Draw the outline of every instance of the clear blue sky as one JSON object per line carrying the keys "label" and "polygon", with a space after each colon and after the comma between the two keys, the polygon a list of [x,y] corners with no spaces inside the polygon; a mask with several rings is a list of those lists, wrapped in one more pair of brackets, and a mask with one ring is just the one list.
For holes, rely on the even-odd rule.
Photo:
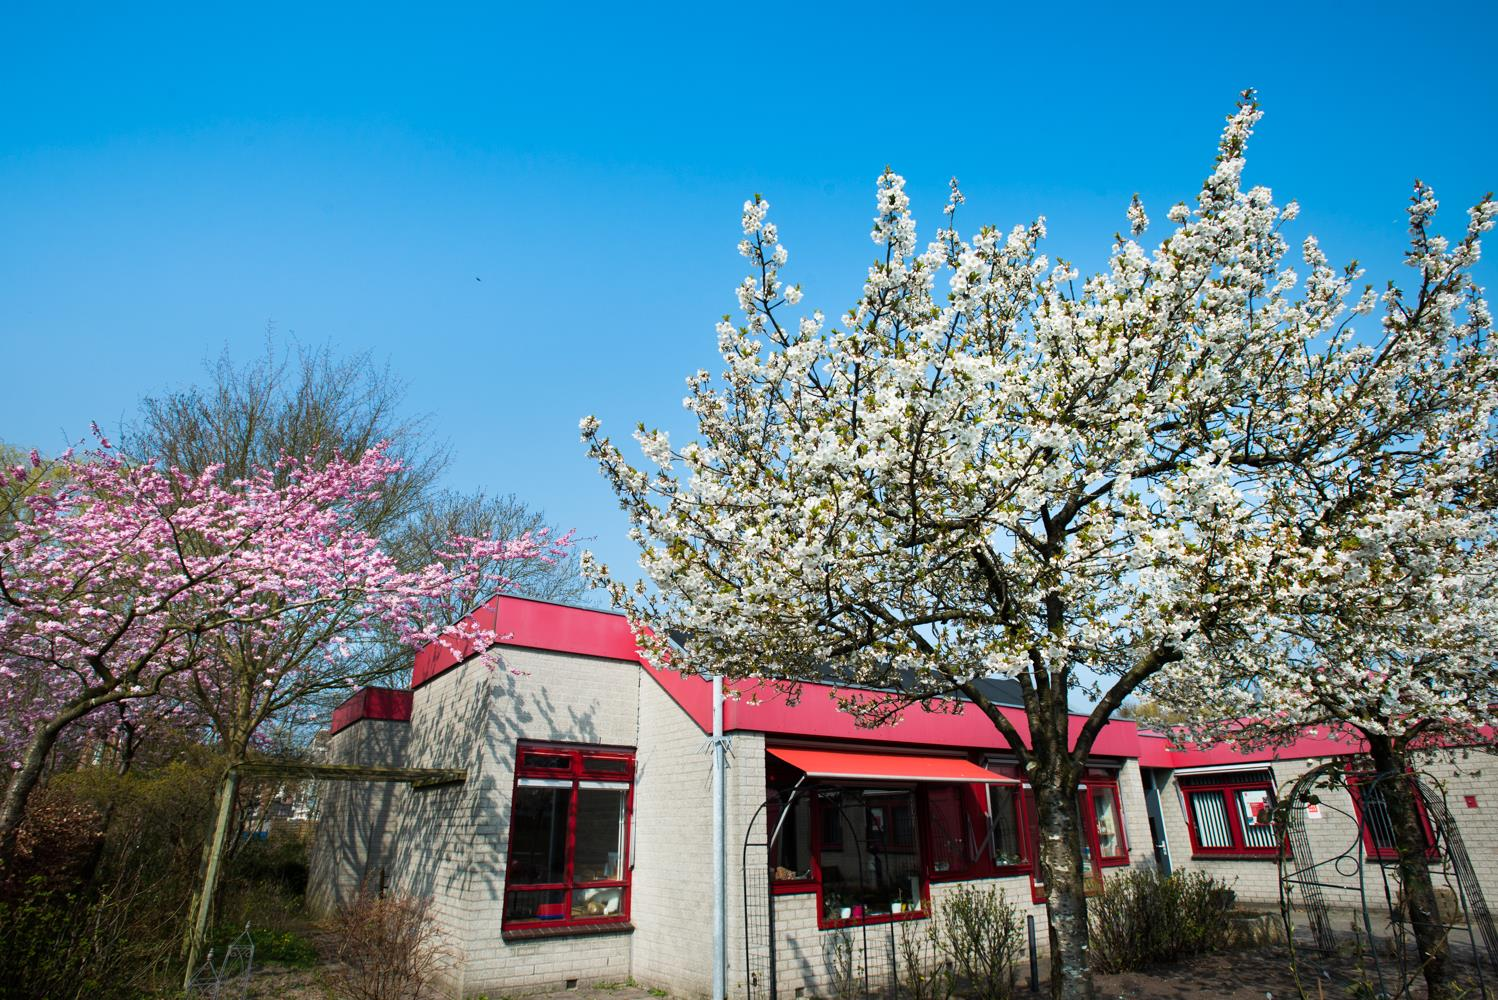
{"label": "clear blue sky", "polygon": [[143,395],[192,382],[224,346],[243,358],[260,350],[265,329],[388,359],[455,453],[450,485],[516,493],[582,533],[615,565],[631,561],[622,516],[576,440],[578,417],[593,411],[620,436],[640,420],[680,430],[684,374],[716,363],[712,322],[735,302],[739,205],[753,191],[767,195],[811,304],[835,315],[848,306],[870,254],[873,180],[886,163],[906,174],[927,236],[954,173],[969,196],[965,219],[1009,225],[1047,214],[1050,253],[1095,265],[1136,190],[1160,222],[1169,203],[1192,194],[1210,164],[1216,132],[1242,86],[1259,87],[1268,114],[1250,151],[1250,179],[1303,203],[1303,221],[1337,260],[1356,255],[1381,280],[1397,270],[1409,184],[1417,174],[1435,185],[1450,223],[1495,185],[1496,5],[1187,5],[1149,13],[1143,4],[920,5],[558,6],[187,5],[171,11],[12,2],[0,36],[0,440],[54,450],[96,421],[115,428]]}

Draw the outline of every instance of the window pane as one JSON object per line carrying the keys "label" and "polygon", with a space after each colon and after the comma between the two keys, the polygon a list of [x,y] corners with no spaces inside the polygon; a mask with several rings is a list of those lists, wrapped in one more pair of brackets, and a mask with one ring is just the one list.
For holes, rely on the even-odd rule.
{"label": "window pane", "polygon": [[1206,848],[1230,848],[1235,846],[1228,825],[1228,819],[1224,797],[1220,792],[1190,793],[1189,798],[1199,846]]}
{"label": "window pane", "polygon": [[918,911],[922,907],[920,847],[913,822],[915,800],[911,792],[879,789],[848,790],[819,802],[821,810],[839,809],[845,842],[837,849],[823,848],[820,857],[823,890],[824,918],[834,920]]}
{"label": "window pane", "polygon": [[1095,815],[1100,854],[1106,858],[1116,858],[1124,855],[1124,850],[1117,796],[1116,792],[1111,788],[1098,787],[1091,790],[1092,800]]}
{"label": "window pane", "polygon": [[1037,887],[1043,887],[1045,883],[1039,849],[1040,842],[1038,820],[1038,809],[1033,790],[1024,790],[1023,797],[1024,820],[1027,830],[1028,842],[1035,851],[1032,868],[1032,883]]}
{"label": "window pane", "polygon": [[931,868],[935,873],[956,874],[965,872],[973,861],[969,827],[962,800],[963,790],[955,787],[937,787],[928,792],[928,806],[930,829]]}
{"label": "window pane", "polygon": [[789,814],[785,814],[779,796],[789,797],[790,790],[779,793],[772,792],[773,799],[769,814],[768,832],[773,834],[777,823],[781,827],[772,854],[772,878],[777,881],[797,881],[811,878],[811,795],[804,790],[796,795],[796,800]]}
{"label": "window pane", "polygon": [[523,783],[517,788],[514,804],[515,811],[509,855],[508,882],[513,885],[562,883],[565,878],[568,809],[571,795],[570,783],[560,788]]}
{"label": "window pane", "polygon": [[990,786],[990,801],[993,829],[993,851],[996,864],[1002,866],[1022,864],[1024,859],[1020,836],[1019,815],[1019,792],[1014,786]]}
{"label": "window pane", "polygon": [[632,763],[624,758],[610,757],[590,757],[584,759],[584,766],[585,770],[592,773],[607,774],[628,774]]}
{"label": "window pane", "polygon": [[567,771],[571,769],[571,759],[568,755],[556,754],[548,754],[536,752],[527,752],[523,755],[522,762],[523,766],[534,768],[550,770]]}
{"label": "window pane", "polygon": [[514,921],[561,920],[567,916],[566,899],[567,894],[565,890],[541,890],[537,891],[511,891],[507,893],[507,920]]}
{"label": "window pane", "polygon": [[1277,846],[1277,840],[1272,820],[1273,799],[1269,789],[1247,789],[1236,792],[1240,820],[1243,828],[1245,845],[1254,848],[1273,848]]}
{"label": "window pane", "polygon": [[606,888],[580,889],[574,890],[571,914],[574,919],[586,919],[620,915],[624,891],[622,887]]}
{"label": "window pane", "polygon": [[626,792],[625,787],[591,787],[584,782],[578,791],[574,870],[574,882],[582,883],[622,879],[623,872]]}
{"label": "window pane", "polygon": [[1365,785],[1360,789],[1361,795],[1365,827],[1370,837],[1374,850],[1391,852],[1395,850],[1395,841],[1392,822],[1382,790],[1376,786]]}

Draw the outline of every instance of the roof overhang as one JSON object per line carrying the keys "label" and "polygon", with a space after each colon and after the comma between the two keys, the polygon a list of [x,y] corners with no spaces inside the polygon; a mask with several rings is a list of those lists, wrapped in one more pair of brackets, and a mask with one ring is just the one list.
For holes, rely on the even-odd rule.
{"label": "roof overhang", "polygon": [[766,752],[811,777],[829,780],[850,780],[892,782],[932,782],[955,783],[1020,784],[1015,779],[1000,775],[962,758],[929,755],[874,753],[858,751],[770,747]]}

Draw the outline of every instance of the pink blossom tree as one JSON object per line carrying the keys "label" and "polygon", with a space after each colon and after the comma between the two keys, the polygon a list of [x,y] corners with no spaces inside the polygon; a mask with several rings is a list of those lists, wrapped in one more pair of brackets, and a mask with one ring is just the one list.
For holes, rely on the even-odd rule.
{"label": "pink blossom tree", "polygon": [[0,496],[0,703],[0,716],[10,720],[15,753],[0,810],[0,865],[11,857],[25,805],[60,737],[109,706],[159,697],[170,688],[213,675],[209,659],[224,634],[267,643],[296,630],[320,629],[322,660],[333,660],[377,630],[389,630],[414,647],[431,642],[489,644],[494,634],[451,613],[505,585],[504,566],[560,554],[570,539],[528,535],[506,540],[454,537],[435,563],[402,570],[376,537],[358,527],[356,514],[401,467],[381,448],[316,464],[292,458],[227,483],[216,466],[195,474],[124,460],[100,434],[97,446],[83,455],[66,454],[50,464],[36,454],[8,471],[13,487]]}

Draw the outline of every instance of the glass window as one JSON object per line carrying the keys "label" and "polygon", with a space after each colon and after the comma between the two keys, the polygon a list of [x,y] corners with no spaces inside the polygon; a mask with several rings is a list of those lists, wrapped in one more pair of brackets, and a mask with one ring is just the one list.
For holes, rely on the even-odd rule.
{"label": "glass window", "polygon": [[[553,923],[626,921],[629,874],[627,851],[633,757],[613,750],[602,755],[592,750],[548,747],[541,750],[520,749],[512,808],[503,926]],[[614,780],[580,779],[583,773],[618,775]]]}
{"label": "glass window", "polygon": [[777,823],[781,829],[773,850],[772,880],[779,882],[797,882],[810,880],[813,876],[811,860],[811,835],[812,795],[803,788],[797,795],[788,814],[784,809],[783,800],[791,797],[790,789],[773,794],[768,812],[769,832],[773,833]]}
{"label": "glass window", "polygon": [[591,782],[581,782],[577,792],[577,809],[574,882],[581,883],[616,881],[622,877],[621,863],[623,859],[627,787]]}
{"label": "glass window", "polygon": [[838,811],[845,832],[843,843],[835,848],[824,844],[819,853],[824,923],[923,911],[921,847],[915,826],[916,805],[914,792],[902,790],[849,788],[817,798],[817,809]]}
{"label": "glass window", "polygon": [[508,882],[526,884],[562,883],[565,879],[568,816],[573,783],[521,778],[516,791],[509,858]]}
{"label": "glass window", "polygon": [[[1374,859],[1389,860],[1398,857],[1394,826],[1383,786],[1387,781],[1370,784],[1366,775],[1349,776],[1348,787],[1362,820],[1364,843],[1367,854]],[[1415,806],[1426,851],[1433,850],[1436,839],[1425,807],[1416,791]]]}
{"label": "glass window", "polygon": [[1274,848],[1278,845],[1273,820],[1273,795],[1267,788],[1239,789],[1235,794],[1239,820],[1242,826],[1245,845],[1254,848]]}
{"label": "glass window", "polygon": [[1278,852],[1279,834],[1274,824],[1274,797],[1271,772],[1261,770],[1234,772],[1202,773],[1184,775],[1177,779],[1185,794],[1188,821],[1194,850],[1201,852],[1225,852],[1268,856]]}
{"label": "glass window", "polygon": [[973,826],[964,799],[967,790],[959,786],[938,786],[927,791],[927,806],[929,821],[929,843],[930,865],[932,873],[939,876],[954,877],[964,875],[979,863],[981,849],[975,843]]}
{"label": "glass window", "polygon": [[1122,830],[1117,790],[1113,787],[1099,786],[1090,789],[1100,856],[1104,858],[1118,858],[1127,856]]}
{"label": "glass window", "polygon": [[995,864],[1001,867],[1019,866],[1025,863],[1026,859],[1021,834],[1020,792],[1014,785],[991,785],[989,794],[992,826],[992,847]]}
{"label": "glass window", "polygon": [[1232,848],[1234,844],[1222,793],[1218,791],[1208,792],[1192,792],[1189,798],[1198,846],[1206,848]]}

